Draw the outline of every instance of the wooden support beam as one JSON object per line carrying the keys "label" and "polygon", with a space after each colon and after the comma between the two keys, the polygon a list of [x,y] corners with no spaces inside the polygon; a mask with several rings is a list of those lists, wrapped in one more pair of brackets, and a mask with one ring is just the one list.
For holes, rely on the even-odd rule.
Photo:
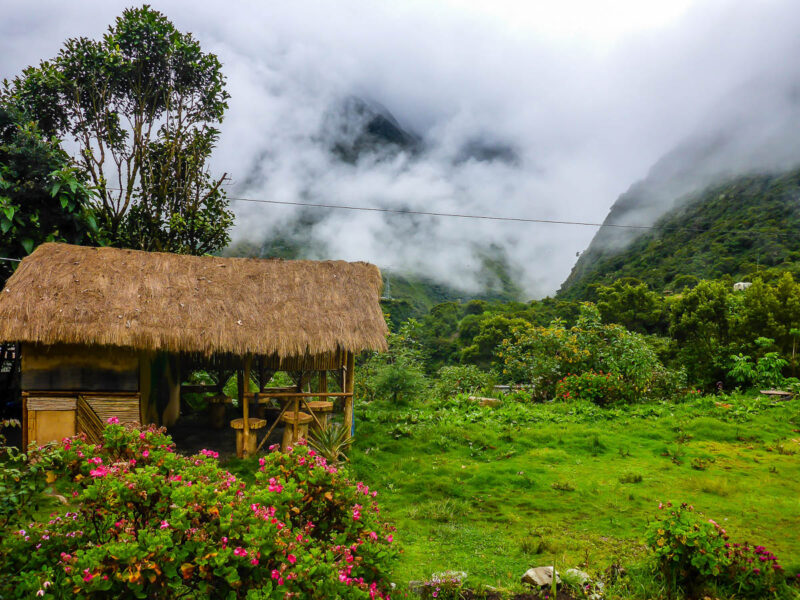
{"label": "wooden support beam", "polygon": [[354,423],[354,403],[353,399],[354,381],[354,362],[355,358],[353,352],[348,352],[347,354],[344,378],[343,392],[348,395],[345,396],[344,418],[344,423],[348,436],[352,435]]}
{"label": "wooden support beam", "polygon": [[243,368],[239,370],[237,374],[238,392],[238,399],[242,406],[243,422],[243,457],[246,458],[248,454],[247,451],[250,432],[249,425],[249,401],[245,397],[245,390],[249,391],[249,385],[252,362],[252,356],[248,355],[243,362]]}

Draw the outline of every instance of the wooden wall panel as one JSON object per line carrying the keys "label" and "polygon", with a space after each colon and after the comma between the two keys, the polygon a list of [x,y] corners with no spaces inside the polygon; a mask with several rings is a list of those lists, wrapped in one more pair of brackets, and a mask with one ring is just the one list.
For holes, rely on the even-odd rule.
{"label": "wooden wall panel", "polygon": [[138,357],[134,352],[121,349],[67,345],[46,346],[34,344],[24,344],[22,350],[22,374],[21,387],[25,390],[64,390],[137,392],[139,384]]}

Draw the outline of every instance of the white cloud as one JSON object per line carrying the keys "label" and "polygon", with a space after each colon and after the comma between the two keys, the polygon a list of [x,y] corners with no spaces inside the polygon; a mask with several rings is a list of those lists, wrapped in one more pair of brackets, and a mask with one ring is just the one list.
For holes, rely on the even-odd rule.
{"label": "white cloud", "polygon": [[[290,3],[235,2],[209,3],[152,2],[182,29],[189,30],[222,59],[232,97],[213,167],[233,176],[232,195],[291,201],[312,199],[331,203],[600,222],[617,196],[678,142],[715,122],[724,111],[732,129],[766,131],[787,126],[786,92],[797,80],[797,32],[800,11],[794,2],[645,2],[625,0],[606,2],[483,2],[465,0],[394,2],[296,0]],[[448,281],[471,285],[472,244],[502,244],[523,270],[522,281],[531,296],[554,292],[595,232],[590,228],[419,217],[409,221],[378,214],[329,211],[313,231],[337,258],[370,260],[386,266],[415,268]],[[0,26],[0,71],[9,77],[31,62],[54,55],[65,38],[77,35],[99,36],[125,4],[109,2],[13,2],[4,12],[13,16]],[[350,165],[336,161],[318,140],[327,110],[350,94],[387,106],[403,126],[420,134],[427,144],[424,154]],[[275,227],[285,227],[294,209],[238,202],[236,236],[259,240]],[[454,160],[464,144],[479,138],[510,145],[519,157],[515,164]]]}

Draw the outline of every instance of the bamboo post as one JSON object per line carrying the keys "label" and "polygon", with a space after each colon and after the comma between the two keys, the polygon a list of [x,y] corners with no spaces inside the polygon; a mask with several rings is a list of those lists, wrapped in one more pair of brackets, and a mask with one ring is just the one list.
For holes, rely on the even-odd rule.
{"label": "bamboo post", "polygon": [[346,367],[344,381],[343,392],[350,395],[345,396],[344,417],[344,425],[347,429],[348,436],[352,436],[354,424],[354,401],[353,397],[354,383],[354,354],[348,351],[346,359]]}
{"label": "bamboo post", "polygon": [[239,370],[237,374],[238,386],[238,399],[242,406],[243,422],[243,458],[247,457],[247,451],[250,432],[249,427],[249,403],[245,398],[245,391],[249,389],[249,384],[252,361],[252,356],[248,355],[244,360],[243,368]]}
{"label": "bamboo post", "polygon": [[297,442],[298,434],[299,410],[300,406],[300,397],[295,397],[293,409],[294,409],[294,416],[293,425],[292,442],[293,444]]}

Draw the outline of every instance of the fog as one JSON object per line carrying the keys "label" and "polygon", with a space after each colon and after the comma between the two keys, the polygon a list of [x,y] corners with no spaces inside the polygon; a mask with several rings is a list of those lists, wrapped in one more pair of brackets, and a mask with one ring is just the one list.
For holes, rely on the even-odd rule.
{"label": "fog", "polygon": [[[231,98],[211,170],[230,174],[229,197],[601,223],[617,197],[652,169],[660,191],[622,220],[645,225],[667,210],[675,198],[722,175],[786,168],[800,162],[798,123],[800,5],[794,2],[687,1],[671,13],[635,21],[623,2],[609,2],[607,12],[576,17],[574,28],[568,15],[541,15],[504,2],[495,10],[464,2],[316,2],[300,0],[289,2],[152,2],[181,29],[192,31],[206,49],[221,57]],[[232,200],[237,218],[233,241],[259,243],[275,234],[300,236],[309,257],[372,261],[382,267],[426,275],[474,292],[481,251],[492,246],[503,248],[528,296],[553,294],[598,229],[594,227],[508,222],[294,207]],[[11,2],[4,3],[6,20],[0,24],[0,75],[11,78],[29,64],[54,56],[67,36],[99,36],[127,4],[112,2]],[[345,160],[331,148],[354,141],[365,122],[347,106],[355,98],[395,121],[412,139],[406,146],[378,145]]]}

